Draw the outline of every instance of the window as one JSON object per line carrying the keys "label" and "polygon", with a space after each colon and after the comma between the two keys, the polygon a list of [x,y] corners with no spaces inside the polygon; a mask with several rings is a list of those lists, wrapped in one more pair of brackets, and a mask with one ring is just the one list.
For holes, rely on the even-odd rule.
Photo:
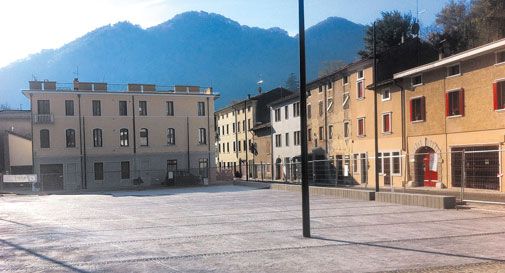
{"label": "window", "polygon": [[123,147],[128,147],[129,145],[129,140],[128,129],[123,128],[121,129],[120,130],[120,146]]}
{"label": "window", "polygon": [[227,145],[227,151],[229,154],[230,151],[229,142],[225,145]]}
{"label": "window", "polygon": [[168,101],[166,102],[167,108],[167,116],[174,116],[174,105],[173,101]]}
{"label": "window", "polygon": [[413,76],[411,79],[411,83],[412,87],[418,86],[423,84],[422,79],[422,74],[418,74],[420,75]]}
{"label": "window", "polygon": [[454,65],[447,67],[447,77],[455,76],[460,75],[460,64],[455,64],[457,65]]}
{"label": "window", "polygon": [[323,90],[323,86],[319,86],[319,92],[321,93]]}
{"label": "window", "polygon": [[47,129],[43,129],[41,130],[40,131],[40,148],[50,148],[50,137],[49,130]]}
{"label": "window", "polygon": [[324,129],[321,125],[321,127],[319,127],[319,140],[323,140],[324,133]]}
{"label": "window", "polygon": [[97,180],[104,180],[104,179],[103,162],[95,162],[94,165],[94,179]]}
{"label": "window", "polygon": [[358,161],[359,155],[357,154],[353,154],[353,172],[356,173],[358,172]]}
{"label": "window", "polygon": [[391,96],[390,98],[391,93],[390,95],[390,89],[384,89],[382,92],[382,101],[386,101],[390,100]]}
{"label": "window", "polygon": [[331,81],[327,83],[327,89],[331,89],[332,87],[332,82]]}
{"label": "window", "polygon": [[323,101],[319,101],[319,116],[322,116],[324,113],[324,108]]}
{"label": "window", "polygon": [[295,146],[299,146],[300,144],[301,136],[300,138],[301,134],[300,136],[300,131],[295,131],[294,134],[294,144]]}
{"label": "window", "polygon": [[139,101],[139,116],[147,116],[148,111],[147,108],[147,101]]}
{"label": "window", "polygon": [[177,169],[177,160],[171,159],[173,160],[167,160],[167,171],[176,171]]}
{"label": "window", "polygon": [[357,73],[357,78],[359,79],[363,79],[364,77],[364,71],[363,70],[359,70]]}
{"label": "window", "polygon": [[92,103],[92,112],[93,116],[101,116],[101,101],[99,100],[93,100]]}
{"label": "window", "polygon": [[227,124],[226,127],[226,132],[228,136],[229,134],[229,124]]}
{"label": "window", "polygon": [[289,117],[289,108],[287,104],[284,108],[285,112],[284,110],[285,114],[285,119],[287,120]]}
{"label": "window", "polygon": [[343,109],[349,109],[349,99],[350,97],[348,92],[344,92],[346,93],[343,93],[343,100],[342,105]]}
{"label": "window", "polygon": [[128,161],[123,161],[119,164],[121,164],[121,179],[130,179],[130,162]]}
{"label": "window", "polygon": [[298,117],[300,114],[300,104],[301,103],[297,102],[293,104],[293,115],[294,117]]}
{"label": "window", "polygon": [[332,108],[333,104],[333,98],[328,98],[327,101],[326,111],[328,111]]}
{"label": "window", "polygon": [[140,131],[140,146],[148,146],[148,129],[144,128],[141,128]]}
{"label": "window", "polygon": [[392,114],[390,113],[385,113],[383,114],[382,115],[382,132],[386,134],[389,133],[391,133],[392,129],[391,130],[392,124],[391,126],[392,118]]}
{"label": "window", "polygon": [[246,120],[242,121],[243,129],[244,132],[246,132],[246,121],[244,121]]}
{"label": "window", "polygon": [[75,130],[73,129],[67,129],[65,133],[66,137],[66,147],[69,148],[74,148],[76,146],[75,139]]}
{"label": "window", "polygon": [[203,102],[198,102],[198,116],[205,116],[205,103]]}
{"label": "window", "polygon": [[65,100],[65,112],[66,116],[74,116],[74,101],[72,100]]}
{"label": "window", "polygon": [[349,138],[350,136],[350,125],[349,121],[344,121],[343,126],[344,126],[343,130],[344,136],[344,138]]}
{"label": "window", "polygon": [[349,77],[348,76],[344,76],[343,79],[343,85],[347,85],[349,82]]}
{"label": "window", "polygon": [[275,108],[274,114],[276,123],[277,121],[278,123],[281,119],[280,108],[276,109]]}
{"label": "window", "polygon": [[307,118],[310,119],[311,117],[311,106],[309,103],[307,106]]}
{"label": "window", "polygon": [[401,173],[401,161],[400,152],[393,152],[392,155],[392,166],[393,174],[398,175],[402,174]]}
{"label": "window", "polygon": [[275,137],[275,146],[277,147],[281,147],[282,143],[281,142],[281,134],[276,134]]}
{"label": "window", "polygon": [[411,99],[410,104],[410,118],[411,122],[420,121],[425,121],[426,119],[425,101],[425,97],[417,97],[419,98],[415,98]]}
{"label": "window", "polygon": [[285,146],[288,147],[289,145],[289,133],[285,133]]}
{"label": "window", "polygon": [[97,129],[93,129],[93,141],[94,147],[101,147],[103,146],[102,137],[102,129],[95,128]]}
{"label": "window", "polygon": [[363,99],[364,97],[364,88],[363,81],[358,81],[357,84],[357,99]]}
{"label": "window", "polygon": [[127,101],[119,101],[119,115],[121,116],[125,116],[129,115],[127,113]]}
{"label": "window", "polygon": [[452,91],[450,91],[446,93],[446,116],[463,116],[464,114],[464,93],[462,89],[458,90]]}
{"label": "window", "polygon": [[207,143],[206,139],[207,141],[206,129],[204,128],[199,128],[199,132],[198,141],[199,144],[205,144]]}
{"label": "window", "polygon": [[200,177],[205,178],[209,177],[208,176],[208,159],[204,158],[200,158],[202,159],[199,159],[199,173]]}
{"label": "window", "polygon": [[235,133],[236,131],[236,125],[234,122],[232,125],[232,133]]}
{"label": "window", "polygon": [[382,174],[383,173],[382,169],[383,171],[382,165],[383,167],[383,157],[382,153],[378,153],[378,165],[377,167],[378,173]]}
{"label": "window", "polygon": [[251,125],[251,119],[248,119],[247,122],[248,129],[252,128]]}
{"label": "window", "polygon": [[505,51],[500,51],[502,52],[497,52],[496,55],[496,64],[498,64],[505,63]]}
{"label": "window", "polygon": [[328,138],[331,139],[333,138],[333,125],[329,125],[328,128]]}
{"label": "window", "polygon": [[38,100],[37,103],[37,110],[39,115],[49,115],[50,113],[50,104],[49,100]]}
{"label": "window", "polygon": [[243,148],[245,152],[247,149],[247,143],[245,139],[243,142]]}
{"label": "window", "polygon": [[[494,106],[494,110],[500,110],[505,109],[505,81],[501,81],[493,84],[493,96]],[[505,54],[505,50],[503,53]]]}
{"label": "window", "polygon": [[358,118],[357,123],[358,123],[357,126],[358,136],[360,137],[364,137],[365,135],[365,118]]}
{"label": "window", "polygon": [[236,145],[237,143],[235,141],[231,144],[233,144],[232,147],[234,149],[232,149],[234,153],[237,149]]}

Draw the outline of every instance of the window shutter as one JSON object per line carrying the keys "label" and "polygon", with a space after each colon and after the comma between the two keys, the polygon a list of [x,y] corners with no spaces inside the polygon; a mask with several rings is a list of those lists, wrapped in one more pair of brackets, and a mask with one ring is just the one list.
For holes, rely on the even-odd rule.
{"label": "window shutter", "polygon": [[412,123],[413,119],[413,100],[410,100],[410,120]]}
{"label": "window shutter", "polygon": [[426,121],[426,110],[425,101],[425,97],[422,97],[421,100],[421,117],[423,121]]}
{"label": "window shutter", "polygon": [[498,110],[498,83],[494,82],[496,83],[493,83],[493,102],[494,110]]}
{"label": "window shutter", "polygon": [[465,103],[464,96],[464,91],[463,87],[460,91],[460,106],[459,104],[460,108],[460,112],[461,116],[464,116],[465,114],[465,108],[464,101]]}
{"label": "window shutter", "polygon": [[449,94],[447,91],[445,94],[446,98],[445,105],[446,103],[445,107],[446,105],[446,117],[450,116],[449,115]]}

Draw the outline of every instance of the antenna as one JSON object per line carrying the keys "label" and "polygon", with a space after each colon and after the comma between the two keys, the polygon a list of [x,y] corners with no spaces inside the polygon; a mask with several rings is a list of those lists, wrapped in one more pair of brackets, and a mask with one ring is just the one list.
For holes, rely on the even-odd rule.
{"label": "antenna", "polygon": [[73,72],[75,73],[73,73],[75,77],[73,77],[78,79],[79,77],[79,66],[76,66],[76,71]]}
{"label": "antenna", "polygon": [[261,78],[261,74],[259,74],[258,77],[259,77],[259,81],[257,82],[258,88],[258,93],[261,94],[262,92],[262,86],[264,82]]}

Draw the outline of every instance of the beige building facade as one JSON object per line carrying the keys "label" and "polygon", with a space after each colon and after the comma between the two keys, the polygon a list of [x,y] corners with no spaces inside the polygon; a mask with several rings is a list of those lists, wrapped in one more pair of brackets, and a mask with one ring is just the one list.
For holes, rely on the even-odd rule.
{"label": "beige building facade", "polygon": [[[213,181],[213,172],[209,171],[214,165],[214,112],[214,100],[219,96],[211,90],[192,86],[176,86],[168,90],[159,90],[155,85],[133,84],[118,86],[112,86],[105,83],[84,83],[76,80],[70,87],[56,84],[56,82],[45,82],[31,81],[29,89],[22,92],[30,99],[32,114],[33,148],[35,172],[39,175],[47,190],[72,190],[132,187],[136,178],[141,178],[145,185],[154,185],[175,183],[179,180]],[[120,91],[109,91],[115,89]]]}

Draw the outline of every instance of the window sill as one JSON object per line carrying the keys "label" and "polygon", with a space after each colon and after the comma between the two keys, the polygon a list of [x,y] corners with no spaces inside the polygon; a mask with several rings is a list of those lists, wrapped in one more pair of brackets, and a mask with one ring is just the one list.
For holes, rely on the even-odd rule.
{"label": "window sill", "polygon": [[382,98],[381,100],[382,102],[391,101],[391,98],[385,98],[387,99]]}
{"label": "window sill", "polygon": [[453,78],[461,76],[461,73],[457,74],[448,76],[446,76],[446,80],[447,79]]}
{"label": "window sill", "polygon": [[494,66],[500,66],[505,65],[505,61],[503,62],[495,63]]}
{"label": "window sill", "polygon": [[388,132],[382,132],[383,135],[390,135],[394,134],[390,131]]}
{"label": "window sill", "polygon": [[501,113],[505,113],[505,108],[500,108],[502,109],[493,110],[496,112]]}
{"label": "window sill", "polygon": [[425,120],[414,120],[416,121],[411,121],[412,124],[421,123],[425,122]]}
{"label": "window sill", "polygon": [[361,138],[365,138],[367,136],[365,135],[359,135],[356,137]]}
{"label": "window sill", "polygon": [[417,84],[412,84],[411,87],[414,88],[421,86],[425,85],[423,84],[425,83],[421,83]]}
{"label": "window sill", "polygon": [[355,100],[361,101],[365,100],[365,97],[360,97]]}
{"label": "window sill", "polygon": [[452,116],[447,116],[448,119],[459,118],[464,116],[462,115],[450,115]]}

